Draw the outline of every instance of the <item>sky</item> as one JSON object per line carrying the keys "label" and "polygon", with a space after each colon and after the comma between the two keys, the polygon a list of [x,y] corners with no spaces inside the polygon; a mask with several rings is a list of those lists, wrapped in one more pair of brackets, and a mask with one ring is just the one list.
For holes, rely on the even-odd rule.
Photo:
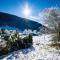
{"label": "sky", "polygon": [[39,13],[39,12],[46,8],[48,8],[52,7],[57,6],[57,3],[59,7],[60,0],[0,0],[0,12],[4,12],[15,15],[20,17],[24,17],[23,12],[25,8],[26,2],[28,5],[29,9],[31,9],[31,14],[29,15],[33,16],[37,16]]}

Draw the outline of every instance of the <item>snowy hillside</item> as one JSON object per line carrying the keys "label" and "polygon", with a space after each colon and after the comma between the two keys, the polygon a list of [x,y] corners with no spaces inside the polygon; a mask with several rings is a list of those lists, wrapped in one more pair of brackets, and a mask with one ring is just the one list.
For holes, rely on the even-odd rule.
{"label": "snowy hillside", "polygon": [[[60,50],[57,50],[48,46],[47,44],[49,44],[51,39],[52,35],[43,35],[41,36],[33,36],[33,46],[31,48],[19,50],[11,53],[6,56],[7,57],[1,58],[0,56],[0,60],[60,60]],[[44,40],[44,38],[45,38],[45,39]]]}

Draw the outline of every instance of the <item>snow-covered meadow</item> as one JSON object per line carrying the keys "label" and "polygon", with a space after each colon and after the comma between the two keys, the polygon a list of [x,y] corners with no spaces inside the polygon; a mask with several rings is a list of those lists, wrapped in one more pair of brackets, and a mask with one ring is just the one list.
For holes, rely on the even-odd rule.
{"label": "snow-covered meadow", "polygon": [[52,36],[50,33],[49,35],[35,36],[33,36],[33,46],[31,48],[25,49],[20,50],[12,52],[13,53],[10,53],[4,57],[5,58],[0,57],[0,60],[60,60],[60,50],[57,50],[54,48],[49,47],[48,44],[52,42],[50,41]]}

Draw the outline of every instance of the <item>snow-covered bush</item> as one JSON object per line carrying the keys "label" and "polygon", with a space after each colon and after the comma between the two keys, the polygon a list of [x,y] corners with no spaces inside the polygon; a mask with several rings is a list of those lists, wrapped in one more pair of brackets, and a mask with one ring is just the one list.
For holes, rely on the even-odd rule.
{"label": "snow-covered bush", "polygon": [[[32,46],[32,35],[29,34],[23,38],[20,36],[19,32],[16,31],[15,33],[11,33],[10,35],[6,33],[5,34],[5,30],[2,30],[3,34],[2,32],[1,35],[4,35],[0,37],[4,39],[4,41],[6,41],[5,45],[7,45],[1,49],[0,47],[1,50],[0,51],[1,52],[0,55],[3,55],[16,50],[21,49],[27,48]],[[23,34],[22,36],[24,36]],[[4,46],[3,44],[2,46]],[[29,29],[29,31],[30,31],[30,30]]]}

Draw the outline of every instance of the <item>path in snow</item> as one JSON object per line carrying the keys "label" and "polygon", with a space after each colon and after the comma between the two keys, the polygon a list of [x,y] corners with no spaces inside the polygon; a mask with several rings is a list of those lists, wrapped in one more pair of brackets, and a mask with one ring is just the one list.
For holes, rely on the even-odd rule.
{"label": "path in snow", "polygon": [[[49,40],[51,40],[51,35],[33,36],[33,47],[27,49],[19,50],[11,53],[9,54],[7,56],[1,59],[0,60],[60,60],[60,50],[57,50],[48,46],[47,44],[49,44]],[[44,37],[45,36],[45,37]],[[45,39],[44,39],[45,38]]]}

